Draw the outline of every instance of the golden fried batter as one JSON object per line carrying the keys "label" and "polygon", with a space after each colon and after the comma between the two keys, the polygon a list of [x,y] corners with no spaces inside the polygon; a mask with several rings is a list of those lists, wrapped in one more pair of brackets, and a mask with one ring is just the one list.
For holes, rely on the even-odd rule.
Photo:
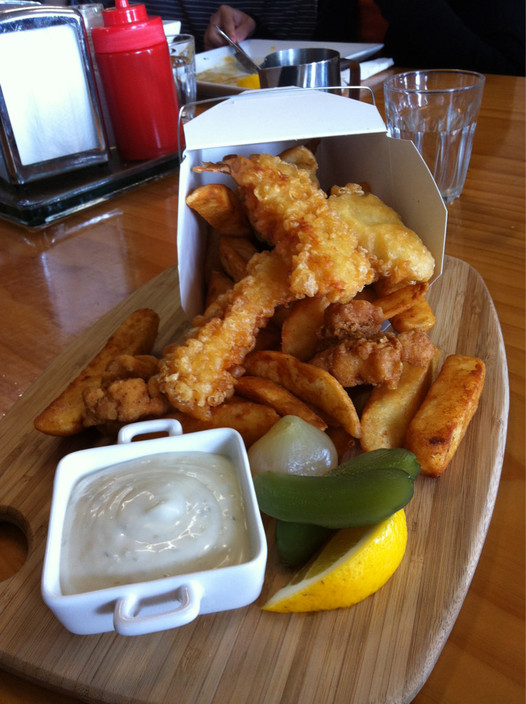
{"label": "golden fried batter", "polygon": [[381,276],[388,277],[391,283],[403,281],[428,281],[434,272],[434,258],[415,232],[406,227],[397,213],[373,194],[367,193],[357,184],[348,184],[343,187],[332,187],[327,206],[351,227],[357,238],[358,244],[366,249],[368,253],[376,258],[375,268]]}
{"label": "golden fried batter", "polygon": [[105,388],[99,387],[92,387],[85,390],[83,396],[85,408],[83,423],[84,427],[103,426],[113,422],[128,423],[151,417],[159,417],[168,411],[169,405],[166,399],[157,391],[156,386],[140,378],[127,378],[125,379],[118,379]]}
{"label": "golden fried batter", "polygon": [[358,244],[356,234],[350,225],[341,218],[335,210],[329,208],[326,195],[311,179],[308,172],[267,153],[249,157],[229,156],[217,164],[208,163],[194,169],[200,171],[222,172],[230,174],[236,183],[252,224],[255,229],[291,266],[290,289],[297,298],[304,296],[326,296],[329,301],[348,302],[367,284],[374,280],[375,274],[366,253]]}
{"label": "golden fried batter", "polygon": [[254,347],[257,333],[273,314],[276,306],[288,302],[291,298],[288,282],[288,267],[276,253],[264,252],[254,256],[248,264],[248,275],[220,298],[222,304],[217,307],[215,316],[207,320],[195,321],[200,325],[195,327],[184,344],[171,348],[161,361],[159,380],[160,390],[167,396],[174,407],[197,418],[208,418],[211,406],[217,406],[233,395],[237,367]]}

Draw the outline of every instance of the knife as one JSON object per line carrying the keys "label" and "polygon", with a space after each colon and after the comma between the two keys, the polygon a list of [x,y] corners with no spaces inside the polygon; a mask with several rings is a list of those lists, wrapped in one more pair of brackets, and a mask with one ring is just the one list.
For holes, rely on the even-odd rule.
{"label": "knife", "polygon": [[213,25],[217,31],[228,43],[234,50],[234,56],[245,72],[253,74],[258,72],[259,67],[246,52],[242,49],[240,45],[232,40],[218,25]]}

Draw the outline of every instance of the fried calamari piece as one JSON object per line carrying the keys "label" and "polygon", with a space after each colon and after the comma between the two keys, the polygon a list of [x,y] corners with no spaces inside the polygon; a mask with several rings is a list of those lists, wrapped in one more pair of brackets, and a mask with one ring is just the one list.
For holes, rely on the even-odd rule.
{"label": "fried calamari piece", "polygon": [[205,419],[210,417],[210,408],[217,406],[233,395],[238,365],[242,363],[247,353],[253,349],[258,331],[264,327],[278,305],[288,302],[291,298],[288,282],[288,267],[278,255],[272,252],[264,252],[255,255],[248,264],[248,275],[221,297],[217,315],[207,320],[199,320],[183,344],[171,348],[161,361],[159,376],[160,389],[168,398],[173,407],[192,416]]}
{"label": "fried calamari piece", "polygon": [[186,204],[201,215],[211,226],[221,234],[236,236],[247,236],[251,234],[251,228],[245,211],[237,195],[224,184],[207,184],[197,188],[186,197]]}
{"label": "fried calamari piece", "polygon": [[247,158],[242,156],[226,156],[221,163],[206,163],[193,169],[199,172],[218,172],[230,174],[238,186],[240,195],[254,229],[283,257],[290,267],[290,289],[295,298],[319,296],[326,296],[329,301],[348,302],[367,284],[374,280],[375,274],[366,252],[358,244],[356,234],[350,225],[333,209],[329,208],[326,194],[312,182],[307,171],[265,153]]}
{"label": "fried calamari piece", "polygon": [[100,386],[101,380],[108,363],[117,356],[124,353],[133,355],[151,353],[158,332],[159,316],[151,309],[140,309],[129,315],[110,338],[102,349],[73,381],[69,385],[34,421],[35,428],[43,433],[56,436],[69,436],[80,432],[84,429],[83,420],[84,407],[83,396],[84,390],[92,386]]}
{"label": "fried calamari piece", "polygon": [[388,278],[391,283],[406,281],[428,281],[433,274],[435,262],[433,257],[416,233],[405,226],[398,214],[373,194],[367,193],[357,184],[348,184],[342,187],[335,186],[331,190],[327,206],[350,226],[357,237],[358,244],[366,249],[368,253],[376,258],[375,267],[379,275]]}
{"label": "fried calamari piece", "polygon": [[105,388],[99,387],[92,387],[84,390],[83,399],[85,408],[83,422],[84,427],[101,426],[114,423],[129,423],[142,419],[160,417],[169,411],[169,404],[166,398],[159,393],[157,385],[140,378],[117,379]]}

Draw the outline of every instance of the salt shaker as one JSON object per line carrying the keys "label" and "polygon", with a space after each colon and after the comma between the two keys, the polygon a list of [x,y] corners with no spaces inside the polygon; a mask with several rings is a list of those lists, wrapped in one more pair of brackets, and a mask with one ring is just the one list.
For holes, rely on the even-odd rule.
{"label": "salt shaker", "polygon": [[178,122],[179,108],[175,84],[173,78],[168,47],[161,18],[148,16],[144,4],[128,4],[127,0],[117,0],[116,7],[103,10],[103,27],[92,27],[92,36],[95,55],[109,111],[118,151],[125,160],[147,160],[178,151]]}

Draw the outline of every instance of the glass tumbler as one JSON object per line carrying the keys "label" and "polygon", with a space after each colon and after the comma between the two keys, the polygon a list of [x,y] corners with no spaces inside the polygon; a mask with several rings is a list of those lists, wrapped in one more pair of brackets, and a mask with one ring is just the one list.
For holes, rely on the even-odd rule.
{"label": "glass tumbler", "polygon": [[445,203],[450,203],[461,195],[471,156],[472,144],[483,94],[485,78],[482,74],[461,70],[436,69],[413,71],[393,76],[384,83],[385,111],[388,134],[392,137],[411,140],[415,144],[433,175]]}

